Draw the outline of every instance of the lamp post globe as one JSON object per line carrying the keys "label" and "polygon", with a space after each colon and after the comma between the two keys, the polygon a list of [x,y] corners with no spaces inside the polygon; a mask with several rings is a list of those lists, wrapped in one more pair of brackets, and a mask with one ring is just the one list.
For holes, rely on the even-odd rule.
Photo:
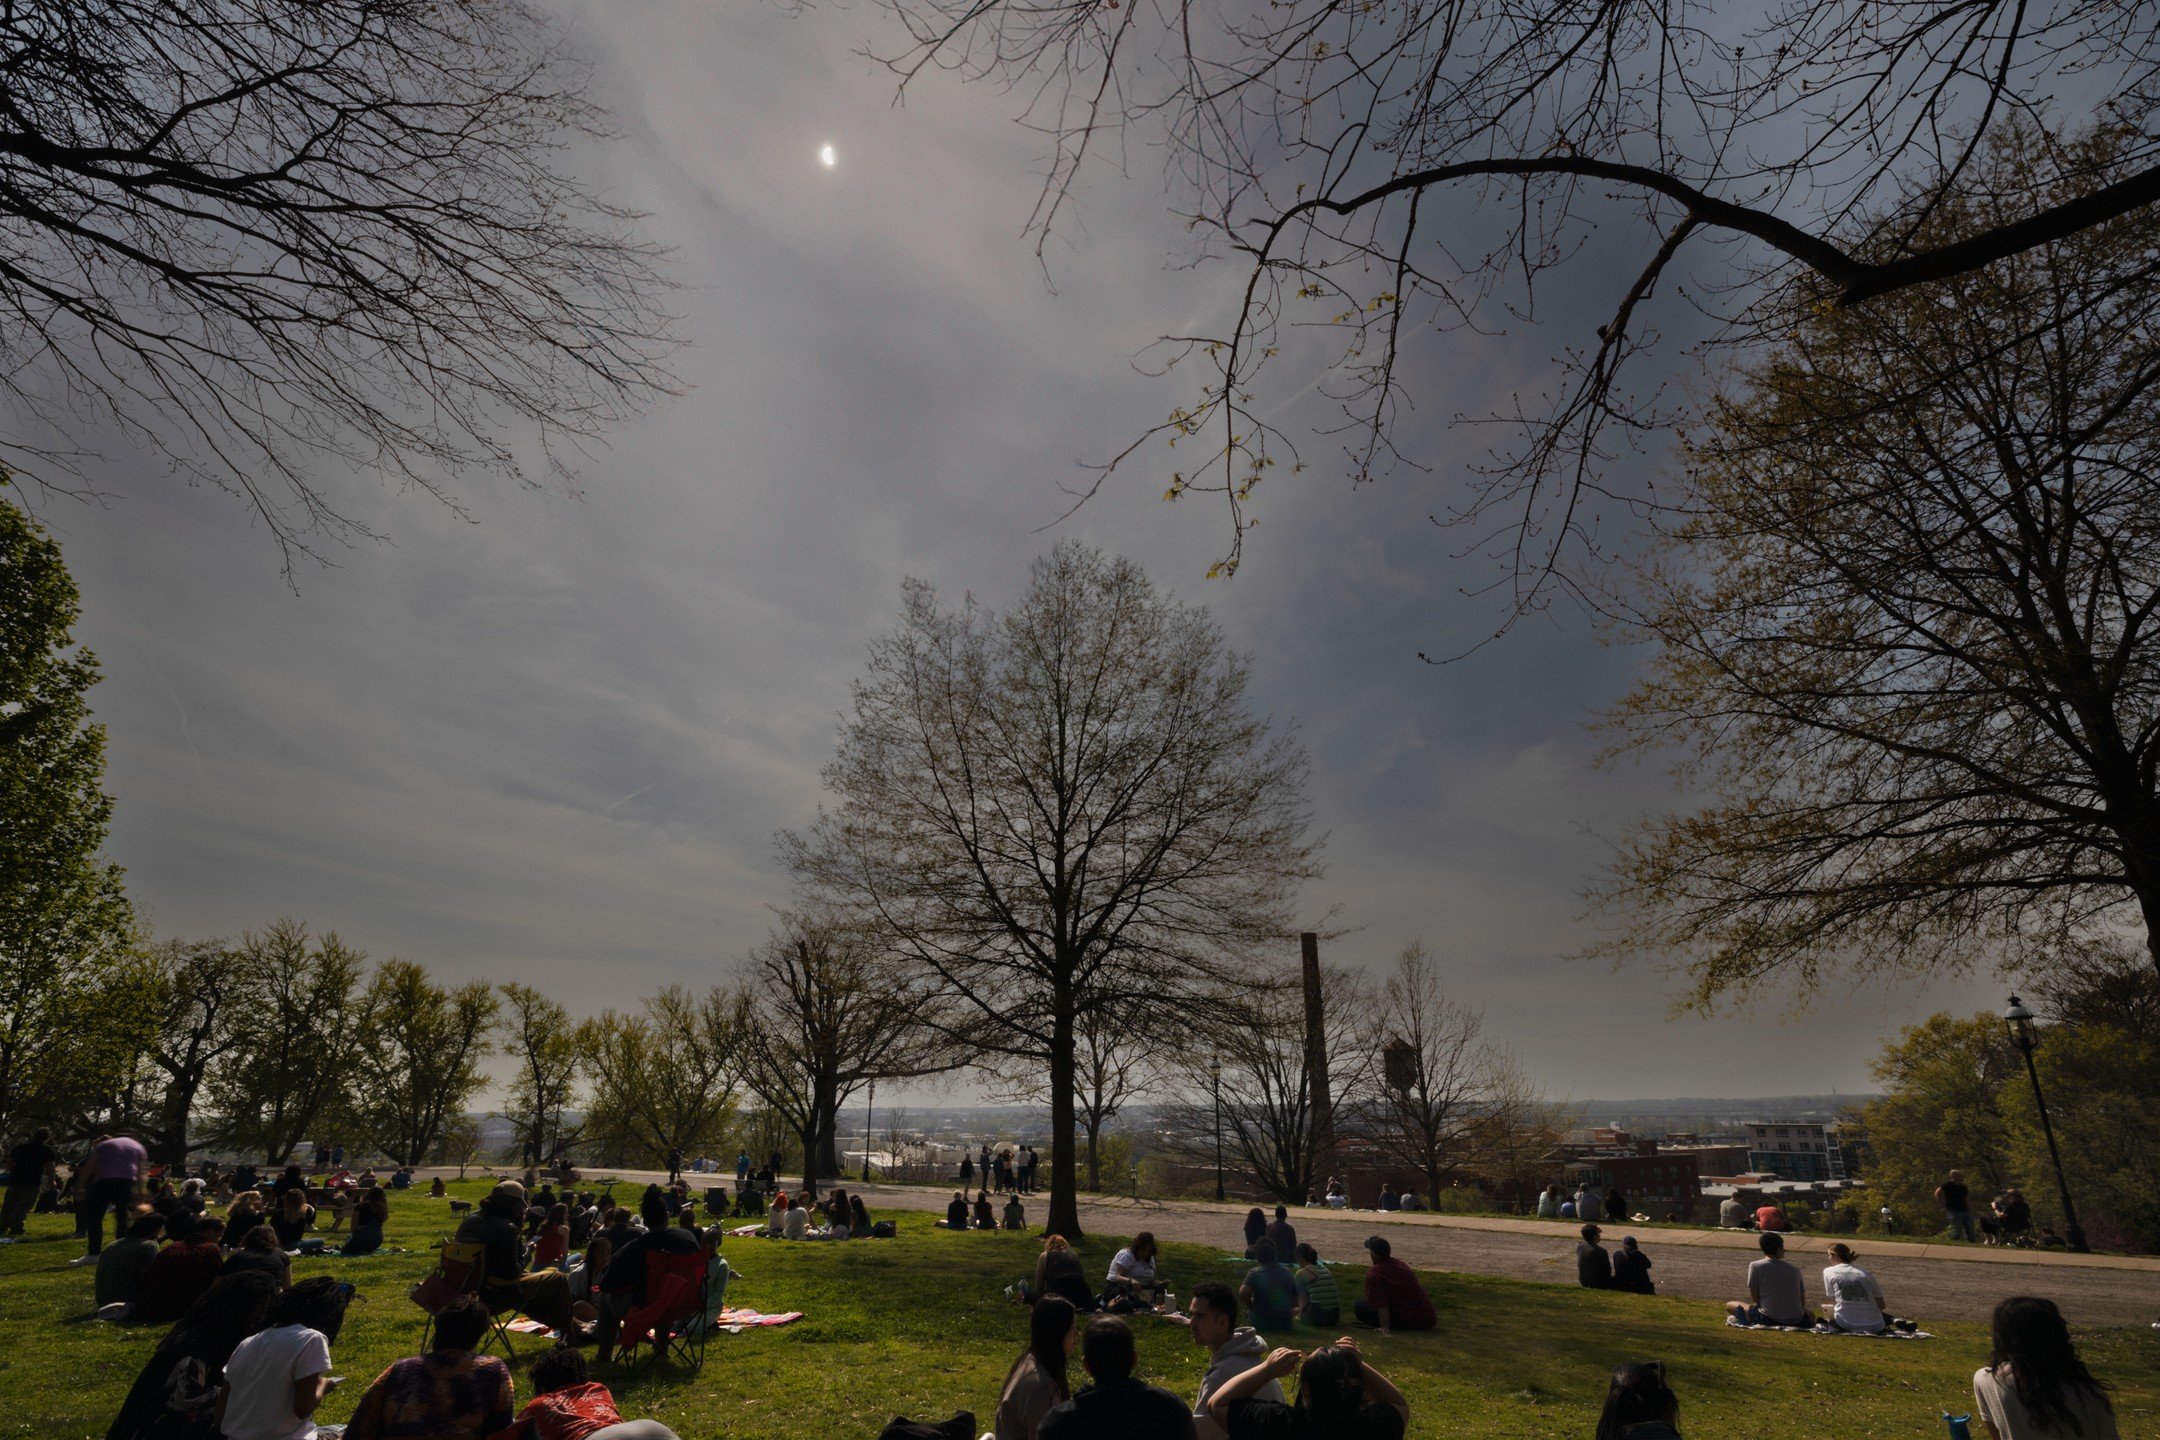
{"label": "lamp post globe", "polygon": [[2038,1039],[2034,1014],[2013,994],[2002,1014],[2014,1045],[2023,1056],[2055,1177],[2064,1220],[2064,1238],[2072,1252],[2085,1253],[2089,1248],[2071,1198],[2034,1059]]}

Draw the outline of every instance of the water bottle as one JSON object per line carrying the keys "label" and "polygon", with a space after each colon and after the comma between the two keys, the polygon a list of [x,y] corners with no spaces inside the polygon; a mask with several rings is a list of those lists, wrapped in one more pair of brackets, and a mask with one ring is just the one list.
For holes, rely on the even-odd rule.
{"label": "water bottle", "polygon": [[1965,1415],[1951,1415],[1944,1413],[1943,1417],[1947,1425],[1949,1440],[1971,1440],[1970,1417]]}

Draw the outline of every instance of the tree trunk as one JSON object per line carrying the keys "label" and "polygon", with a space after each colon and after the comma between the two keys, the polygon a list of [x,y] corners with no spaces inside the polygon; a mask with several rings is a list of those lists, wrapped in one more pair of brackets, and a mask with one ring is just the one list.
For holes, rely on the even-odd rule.
{"label": "tree trunk", "polygon": [[1075,1029],[1070,994],[1055,997],[1050,1069],[1052,1144],[1051,1190],[1045,1230],[1076,1241],[1082,1234],[1077,1209],[1076,1126],[1075,1087],[1076,1082]]}
{"label": "tree trunk", "polygon": [[1088,1181],[1090,1191],[1101,1192],[1099,1147],[1100,1121],[1091,1110],[1085,1117]]}

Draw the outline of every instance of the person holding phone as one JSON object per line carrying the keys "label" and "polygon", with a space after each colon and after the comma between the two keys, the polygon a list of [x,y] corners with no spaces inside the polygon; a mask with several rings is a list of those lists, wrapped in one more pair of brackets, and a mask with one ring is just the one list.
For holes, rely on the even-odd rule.
{"label": "person holding phone", "polygon": [[218,1426],[226,1440],[315,1440],[314,1414],[333,1387],[330,1348],[339,1331],[355,1287],[328,1277],[314,1277],[295,1286],[272,1303],[264,1329],[241,1341],[226,1364],[217,1406]]}

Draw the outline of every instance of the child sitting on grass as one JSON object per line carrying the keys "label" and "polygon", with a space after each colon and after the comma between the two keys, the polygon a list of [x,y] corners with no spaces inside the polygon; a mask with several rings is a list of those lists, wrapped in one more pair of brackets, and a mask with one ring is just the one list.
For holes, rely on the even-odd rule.
{"label": "child sitting on grass", "polygon": [[623,1421],[606,1385],[588,1381],[585,1359],[575,1347],[559,1346],[534,1359],[527,1375],[536,1395],[508,1427],[495,1433],[489,1440],[678,1440],[670,1429],[656,1420]]}

